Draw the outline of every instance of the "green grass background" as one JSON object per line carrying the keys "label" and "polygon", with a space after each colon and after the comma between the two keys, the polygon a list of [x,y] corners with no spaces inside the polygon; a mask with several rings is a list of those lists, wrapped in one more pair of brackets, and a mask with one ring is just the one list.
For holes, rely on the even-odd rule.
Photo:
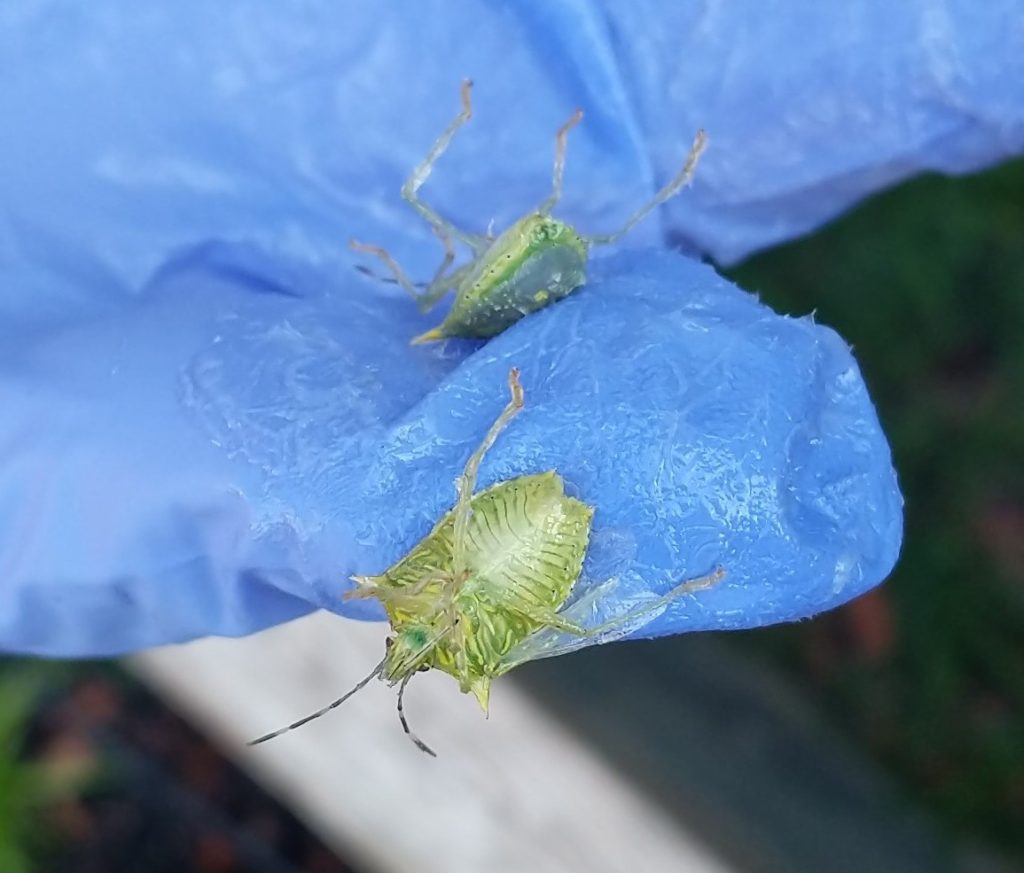
{"label": "green grass background", "polygon": [[906,504],[906,535],[901,558],[887,585],[862,600],[819,620],[744,635],[746,642],[777,657],[815,693],[833,720],[899,776],[906,790],[934,812],[947,831],[997,844],[1024,861],[1024,162],[1016,161],[970,178],[922,177],[875,198],[813,236],[753,258],[727,273],[778,311],[797,315],[813,311],[852,345],[891,443]]}

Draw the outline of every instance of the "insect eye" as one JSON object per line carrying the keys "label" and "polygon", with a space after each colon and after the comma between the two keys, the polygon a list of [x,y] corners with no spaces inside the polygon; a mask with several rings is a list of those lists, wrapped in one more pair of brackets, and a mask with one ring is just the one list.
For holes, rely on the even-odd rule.
{"label": "insect eye", "polygon": [[552,239],[557,235],[558,228],[553,222],[543,222],[534,227],[533,238],[535,242],[541,242]]}
{"label": "insect eye", "polygon": [[414,648],[421,648],[427,644],[427,633],[422,629],[416,628],[414,629],[410,629],[406,634],[406,640],[409,645]]}

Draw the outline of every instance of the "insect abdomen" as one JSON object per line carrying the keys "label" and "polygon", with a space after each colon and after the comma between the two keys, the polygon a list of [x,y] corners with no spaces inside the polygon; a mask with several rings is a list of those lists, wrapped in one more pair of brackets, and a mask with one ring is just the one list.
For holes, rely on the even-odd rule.
{"label": "insect abdomen", "polygon": [[467,560],[471,574],[458,600],[478,629],[479,639],[474,640],[481,664],[496,664],[504,653],[542,625],[529,615],[537,610],[556,611],[566,602],[579,575],[589,539],[592,508],[565,495],[562,479],[552,472],[505,481],[482,493],[473,503],[474,514],[468,530]]}
{"label": "insect abdomen", "polygon": [[449,336],[489,338],[503,331],[524,316],[566,296],[586,281],[587,247],[571,226],[544,216],[534,215],[522,220],[497,239],[482,259],[478,267],[459,289],[452,308],[442,324],[419,339],[423,341]]}
{"label": "insect abdomen", "polygon": [[457,319],[456,325],[460,335],[487,338],[498,334],[526,315],[566,296],[585,282],[585,262],[573,247],[557,244],[552,244],[522,260],[508,276],[489,287],[477,298],[467,298],[466,304],[451,312]]}

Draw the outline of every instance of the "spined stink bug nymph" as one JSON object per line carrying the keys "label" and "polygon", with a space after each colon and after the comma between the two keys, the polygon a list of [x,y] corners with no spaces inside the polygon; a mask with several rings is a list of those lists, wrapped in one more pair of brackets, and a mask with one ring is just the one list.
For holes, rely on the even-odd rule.
{"label": "spined stink bug nymph", "polygon": [[251,741],[250,746],[275,738],[331,711],[376,678],[398,688],[398,713],[403,729],[423,752],[435,754],[410,731],[403,709],[404,690],[416,672],[436,668],[456,678],[463,693],[473,693],[486,713],[491,682],[524,662],[569,652],[584,645],[620,638],[643,626],[676,598],[711,586],[725,575],[722,569],[681,584],[594,627],[580,623],[592,614],[595,602],[608,595],[615,584],[614,578],[582,593],[576,591],[590,534],[593,507],[565,494],[563,480],[555,470],[513,478],[474,493],[479,465],[499,434],[523,407],[524,397],[516,369],[508,375],[511,398],[457,478],[457,503],[410,552],[379,576],[353,576],[357,587],[344,598],[375,598],[384,606],[391,629],[383,659],[353,689],[324,708],[281,729]]}
{"label": "spined stink bug nymph", "polygon": [[[462,111],[438,138],[424,160],[413,171],[401,189],[402,197],[429,223],[445,248],[444,259],[426,288],[420,291],[385,249],[352,240],[352,248],[379,257],[395,277],[395,281],[411,295],[423,313],[428,311],[452,290],[455,294],[454,304],[440,325],[412,339],[413,345],[452,337],[493,338],[524,316],[562,298],[585,283],[589,247],[615,243],[658,206],[686,187],[708,142],[704,130],[698,131],[681,171],[648,202],[639,208],[618,231],[605,235],[583,236],[567,223],[550,216],[561,196],[568,132],[583,119],[580,109],[557,131],[552,191],[539,206],[496,237],[465,232],[444,219],[418,196],[418,192],[458,129],[472,117],[471,82],[461,84]],[[466,244],[474,254],[471,261],[448,272],[454,261],[453,239]]]}

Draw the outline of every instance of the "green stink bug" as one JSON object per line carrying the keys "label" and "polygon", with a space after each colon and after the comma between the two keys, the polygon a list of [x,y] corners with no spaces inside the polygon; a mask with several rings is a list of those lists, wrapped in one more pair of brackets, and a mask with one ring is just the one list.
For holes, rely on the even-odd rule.
{"label": "green stink bug", "polygon": [[707,576],[687,581],[596,626],[586,627],[579,621],[614,584],[612,579],[570,602],[580,576],[590,534],[593,507],[565,494],[563,479],[553,470],[503,481],[475,494],[476,478],[481,461],[502,430],[523,407],[524,397],[516,368],[509,374],[510,401],[492,425],[457,479],[457,503],[410,552],[379,576],[352,576],[357,587],[344,598],[375,598],[384,606],[391,629],[383,660],[348,693],[311,715],[250,742],[250,746],[275,738],[331,711],[377,677],[391,686],[398,685],[398,713],[404,730],[421,750],[435,754],[410,731],[403,709],[403,695],[409,680],[419,671],[435,668],[455,677],[463,693],[472,692],[486,713],[491,682],[524,662],[569,652],[589,643],[605,642],[628,635],[658,615],[674,598],[712,586],[725,575],[720,567]]}
{"label": "green stink bug", "polygon": [[[490,232],[484,236],[466,232],[452,225],[418,197],[418,191],[449,144],[456,131],[472,117],[471,82],[467,80],[461,85],[462,111],[435,142],[425,159],[415,168],[402,187],[401,195],[431,226],[445,247],[445,255],[431,282],[421,292],[385,249],[352,240],[353,249],[378,256],[392,273],[396,282],[412,296],[422,312],[427,312],[452,290],[456,301],[440,325],[412,339],[414,345],[450,337],[493,338],[524,316],[564,297],[585,283],[589,247],[615,243],[653,210],[679,192],[690,181],[708,140],[703,130],[698,132],[681,171],[650,200],[636,211],[617,232],[587,237],[549,214],[561,197],[568,132],[583,118],[580,109],[558,130],[551,193],[539,206],[495,238]],[[454,259],[453,239],[461,241],[473,251],[473,259],[448,273]]]}

